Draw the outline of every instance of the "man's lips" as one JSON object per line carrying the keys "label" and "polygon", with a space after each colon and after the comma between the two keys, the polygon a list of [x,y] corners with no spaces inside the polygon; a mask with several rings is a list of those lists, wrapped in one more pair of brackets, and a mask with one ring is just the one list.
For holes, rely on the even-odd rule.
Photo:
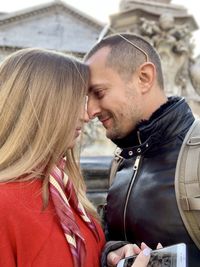
{"label": "man's lips", "polygon": [[107,118],[100,119],[100,120],[104,126],[104,127],[108,126],[109,120],[110,122],[111,117],[107,117]]}

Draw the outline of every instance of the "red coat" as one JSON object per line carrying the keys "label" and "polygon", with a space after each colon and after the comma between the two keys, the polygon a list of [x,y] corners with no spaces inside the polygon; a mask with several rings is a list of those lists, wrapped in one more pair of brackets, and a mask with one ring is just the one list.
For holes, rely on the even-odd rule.
{"label": "red coat", "polygon": [[[42,211],[41,181],[36,180],[27,182],[0,184],[0,267],[73,267],[73,264],[69,247],[64,236],[62,229],[58,220],[51,199],[46,210]],[[86,242],[86,248],[87,254],[85,263],[85,267],[100,267],[99,261],[101,250],[105,242],[103,231],[98,223],[96,223],[99,234],[101,238],[101,240],[98,244],[92,233],[85,223],[80,219],[78,215],[74,214]]]}

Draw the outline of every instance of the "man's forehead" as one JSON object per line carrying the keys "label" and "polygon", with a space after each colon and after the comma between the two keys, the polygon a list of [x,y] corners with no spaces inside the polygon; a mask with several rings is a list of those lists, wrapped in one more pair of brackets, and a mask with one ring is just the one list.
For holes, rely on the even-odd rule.
{"label": "man's forehead", "polygon": [[90,67],[91,67],[96,64],[100,64],[104,63],[105,65],[105,62],[109,53],[110,53],[110,48],[108,47],[103,47],[101,48],[94,53],[91,57],[86,60],[85,64],[89,66]]}

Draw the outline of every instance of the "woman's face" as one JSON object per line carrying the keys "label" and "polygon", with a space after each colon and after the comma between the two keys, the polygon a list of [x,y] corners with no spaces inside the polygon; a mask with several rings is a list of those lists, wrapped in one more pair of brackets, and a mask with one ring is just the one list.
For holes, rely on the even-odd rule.
{"label": "woman's face", "polygon": [[89,117],[87,111],[86,106],[85,104],[80,115],[79,119],[78,119],[74,134],[74,137],[70,145],[69,144],[69,148],[73,148],[75,146],[77,139],[80,135],[82,131],[84,124],[85,123],[89,122]]}

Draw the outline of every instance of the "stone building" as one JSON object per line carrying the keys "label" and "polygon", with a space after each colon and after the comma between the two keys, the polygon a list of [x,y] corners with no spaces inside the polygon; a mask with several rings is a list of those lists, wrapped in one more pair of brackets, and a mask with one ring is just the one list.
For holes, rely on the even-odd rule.
{"label": "stone building", "polygon": [[77,56],[82,57],[85,53],[93,44],[97,40],[99,33],[103,27],[102,23],[61,1],[58,0],[50,2],[46,4],[35,6],[34,7],[10,13],[0,13],[0,60],[12,52],[22,48],[31,47],[37,47],[51,49],[63,52],[69,54],[73,54]]}

